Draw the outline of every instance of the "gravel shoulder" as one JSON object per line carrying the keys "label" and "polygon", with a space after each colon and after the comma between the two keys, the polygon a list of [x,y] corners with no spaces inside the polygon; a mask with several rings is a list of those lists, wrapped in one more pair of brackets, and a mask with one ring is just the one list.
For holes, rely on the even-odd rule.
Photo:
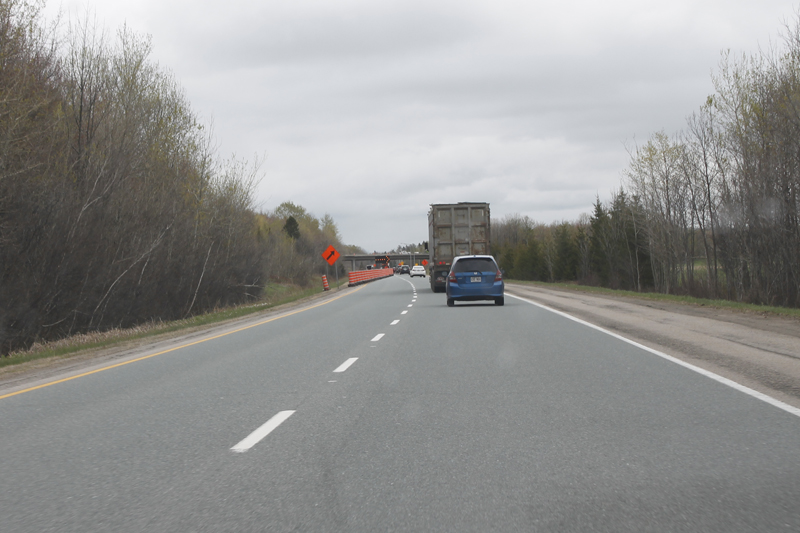
{"label": "gravel shoulder", "polygon": [[649,347],[720,375],[800,409],[800,320],[788,317],[781,317],[694,305],[663,302],[619,296],[591,294],[578,291],[511,283],[506,283],[506,292],[534,301],[599,326]]}

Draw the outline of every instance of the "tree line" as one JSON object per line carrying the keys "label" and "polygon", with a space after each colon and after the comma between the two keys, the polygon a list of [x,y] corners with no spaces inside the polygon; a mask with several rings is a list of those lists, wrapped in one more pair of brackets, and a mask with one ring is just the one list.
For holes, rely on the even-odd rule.
{"label": "tree line", "polygon": [[596,201],[592,211],[575,222],[543,225],[516,214],[493,224],[494,249],[509,277],[545,281],[571,281],[630,290],[683,294],[792,307],[800,306],[800,216],[800,25],[786,26],[780,46],[756,54],[736,56],[726,51],[713,78],[714,92],[687,120],[686,129],[672,136],[657,131],[644,145],[634,147],[620,187],[607,202]]}
{"label": "tree line", "polygon": [[[85,21],[71,24],[63,31],[43,23],[39,1],[0,0],[0,331],[0,354],[80,332],[130,326],[144,322],[176,319],[259,298],[269,279],[305,284],[321,267],[310,259],[330,244],[340,244],[335,224],[327,214],[320,222],[297,206],[285,205],[271,213],[256,213],[253,199],[260,164],[216,155],[210,133],[199,120],[174,77],[151,60],[151,41],[123,27],[113,40]],[[291,214],[299,220],[298,234],[289,235],[281,229]]]}

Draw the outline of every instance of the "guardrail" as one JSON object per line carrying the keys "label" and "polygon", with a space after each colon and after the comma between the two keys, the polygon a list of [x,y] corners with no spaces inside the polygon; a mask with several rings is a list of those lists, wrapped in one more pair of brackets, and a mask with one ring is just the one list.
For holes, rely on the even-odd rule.
{"label": "guardrail", "polygon": [[382,269],[378,269],[354,271],[348,273],[349,282],[349,286],[353,286],[394,275],[394,270],[391,268],[386,268]]}

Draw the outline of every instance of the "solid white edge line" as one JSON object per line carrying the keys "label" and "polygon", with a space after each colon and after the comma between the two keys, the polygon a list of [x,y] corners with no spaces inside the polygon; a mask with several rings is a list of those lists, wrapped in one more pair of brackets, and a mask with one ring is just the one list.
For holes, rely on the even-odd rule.
{"label": "solid white edge line", "polygon": [[796,416],[800,417],[800,409],[785,403],[772,397],[712,372],[696,366],[627,338],[598,326],[563,312],[525,298],[506,293],[506,295],[538,307],[604,333],[646,351],[728,386],[738,391],[765,402]]}
{"label": "solid white edge line", "polygon": [[279,412],[271,418],[264,424],[254,431],[244,439],[233,447],[230,450],[234,452],[242,453],[247,451],[264,438],[293,414],[296,412],[293,410],[289,410]]}
{"label": "solid white edge line", "polygon": [[354,357],[348,359],[333,371],[335,373],[343,372],[349,368],[358,358]]}
{"label": "solid white edge line", "polygon": [[376,342],[380,340],[385,334],[384,333],[380,333],[371,339],[371,342]]}

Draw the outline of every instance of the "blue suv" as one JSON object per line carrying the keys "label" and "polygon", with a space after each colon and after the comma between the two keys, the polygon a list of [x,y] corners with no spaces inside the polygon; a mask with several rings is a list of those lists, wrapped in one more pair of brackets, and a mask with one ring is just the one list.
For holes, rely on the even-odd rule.
{"label": "blue suv", "polygon": [[504,284],[501,272],[493,256],[487,255],[473,255],[469,256],[458,256],[454,258],[446,283],[447,305],[453,307],[456,301],[494,300],[496,305],[504,305]]}

